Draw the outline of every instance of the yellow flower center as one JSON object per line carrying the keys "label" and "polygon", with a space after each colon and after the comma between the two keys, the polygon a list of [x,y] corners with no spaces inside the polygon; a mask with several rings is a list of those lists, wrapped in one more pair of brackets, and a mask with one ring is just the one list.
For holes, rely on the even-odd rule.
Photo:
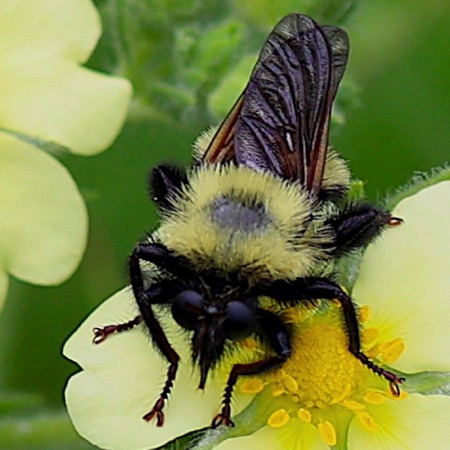
{"label": "yellow flower center", "polygon": [[[270,427],[280,428],[289,423],[291,419],[315,425],[325,444],[335,446],[339,437],[336,420],[340,414],[350,418],[355,416],[368,431],[377,431],[377,424],[367,409],[381,404],[388,398],[392,398],[388,382],[377,377],[348,350],[348,338],[340,308],[330,307],[316,310],[295,308],[287,312],[286,318],[293,326],[292,340],[293,354],[280,369],[248,379],[244,379],[240,386],[241,392],[254,393],[267,389],[277,401],[273,401],[274,409],[269,415],[267,423]],[[404,342],[399,338],[382,344],[378,340],[378,329],[368,328],[362,331],[363,350],[378,364],[395,362],[404,349]],[[369,318],[369,311],[366,306],[359,311],[359,320],[362,325]],[[247,342],[245,348],[254,350],[254,345]],[[405,398],[406,394],[402,393],[400,399]]]}
{"label": "yellow flower center", "polygon": [[320,323],[301,331],[293,344],[293,355],[283,366],[285,375],[281,381],[286,391],[297,395],[299,402],[310,408],[316,407],[321,408],[344,401],[350,395],[361,382],[363,368],[361,364],[347,349],[347,337],[343,329],[328,323]]}

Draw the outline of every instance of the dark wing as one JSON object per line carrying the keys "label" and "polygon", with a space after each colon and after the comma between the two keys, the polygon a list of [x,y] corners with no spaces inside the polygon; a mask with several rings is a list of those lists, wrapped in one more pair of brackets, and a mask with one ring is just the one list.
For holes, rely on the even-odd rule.
{"label": "dark wing", "polygon": [[307,16],[292,14],[280,21],[268,38],[262,50],[245,91],[217,133],[205,154],[205,161],[216,162],[232,160],[257,170],[268,170],[288,179],[297,180],[315,194],[320,189],[328,144],[328,134],[332,103],[344,72],[348,54],[348,36],[340,27],[320,26]]}
{"label": "dark wing", "polygon": [[235,131],[238,117],[241,111],[242,107],[243,93],[235,103],[225,119],[217,130],[206,151],[201,158],[203,162],[220,163],[231,161],[236,161],[234,143]]}
{"label": "dark wing", "polygon": [[235,133],[235,152],[238,163],[260,170],[269,170],[291,180],[297,180],[309,190],[315,193],[320,189],[328,144],[328,134],[333,100],[344,71],[348,53],[348,40],[345,31],[335,27],[321,27],[308,17],[300,15],[289,15],[280,22],[270,35],[263,48],[248,85],[244,93],[243,106],[237,121]]}

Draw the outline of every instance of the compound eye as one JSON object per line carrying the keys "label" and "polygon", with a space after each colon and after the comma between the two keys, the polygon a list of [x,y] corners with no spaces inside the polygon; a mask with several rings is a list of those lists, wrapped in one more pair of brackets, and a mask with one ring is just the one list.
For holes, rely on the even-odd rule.
{"label": "compound eye", "polygon": [[175,321],[182,327],[189,330],[193,330],[195,327],[199,317],[203,312],[203,297],[198,292],[191,290],[181,291],[173,300],[172,305],[172,314]]}
{"label": "compound eye", "polygon": [[256,322],[254,312],[251,308],[244,303],[239,301],[232,301],[227,304],[226,317],[223,326],[225,336],[230,339],[237,340],[246,338],[254,332],[256,328]]}

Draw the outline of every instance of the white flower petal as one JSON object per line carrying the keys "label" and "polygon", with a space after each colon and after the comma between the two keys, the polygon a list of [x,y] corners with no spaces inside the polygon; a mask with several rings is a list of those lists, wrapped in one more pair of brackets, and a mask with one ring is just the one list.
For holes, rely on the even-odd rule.
{"label": "white flower petal", "polygon": [[450,446],[450,398],[445,396],[422,396],[418,394],[414,394],[404,400],[396,400],[388,401],[383,404],[370,409],[370,414],[377,425],[377,431],[368,431],[356,417],[350,425],[348,444],[349,450],[387,450],[421,450],[431,448],[435,450],[448,450]]}
{"label": "white flower petal", "polygon": [[80,261],[85,249],[87,233],[87,215],[85,206],[74,182],[65,168],[55,159],[38,149],[7,135],[0,135],[0,267],[21,279],[36,284],[54,284],[64,281],[75,269]]}
{"label": "white flower petal", "polygon": [[267,450],[329,450],[329,446],[325,444],[320,435],[318,430],[315,426],[300,421],[296,419],[291,419],[289,423],[280,428],[274,428],[267,426],[250,435],[229,439],[218,445],[216,450],[256,449]]}
{"label": "white flower petal", "polygon": [[404,224],[386,231],[380,239],[368,248],[363,260],[358,279],[353,291],[353,296],[358,303],[371,305],[372,315],[369,325],[377,327],[381,332],[380,337],[387,340],[399,337],[405,340],[406,349],[394,367],[410,373],[425,370],[450,370],[450,278],[450,180],[423,190],[417,194],[402,201],[392,214],[405,220]]}
{"label": "white flower petal", "polygon": [[[141,417],[150,410],[158,397],[165,380],[168,365],[164,358],[154,349],[144,325],[108,338],[99,345],[92,344],[92,328],[127,321],[137,316],[137,308],[129,289],[124,289],[106,301],[90,315],[64,346],[64,355],[79,364],[85,370],[70,378],[65,394],[68,410],[77,431],[85,438],[102,448],[134,450],[154,448],[187,432],[210,425],[212,419],[219,411],[224,385],[223,380],[210,380],[204,392],[198,391],[198,373],[192,370],[188,347],[178,328],[172,320],[166,320],[164,326],[170,341],[181,356],[181,362],[170,400],[164,409],[165,423],[163,427],[156,427],[155,422],[147,423]],[[241,410],[242,406],[235,406],[235,412]],[[239,402],[239,394],[232,398]]]}
{"label": "white flower petal", "polygon": [[131,91],[130,83],[124,79],[103,75],[78,66],[85,62],[95,46],[101,32],[99,15],[90,0],[65,0],[56,3],[52,0],[5,0],[0,5],[0,83],[9,88],[4,90],[0,107],[0,127],[19,131],[64,145],[79,153],[88,154],[97,152],[110,145],[124,122]]}

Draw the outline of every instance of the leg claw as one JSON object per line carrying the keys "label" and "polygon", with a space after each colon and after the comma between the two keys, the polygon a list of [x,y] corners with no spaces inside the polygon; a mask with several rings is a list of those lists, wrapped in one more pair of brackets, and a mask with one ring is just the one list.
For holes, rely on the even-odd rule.
{"label": "leg claw", "polygon": [[389,383],[390,388],[392,395],[396,396],[394,397],[399,397],[401,393],[400,387],[399,385],[403,383],[405,380],[405,378],[401,377],[396,377],[395,380],[391,380]]}
{"label": "leg claw", "polygon": [[109,334],[106,329],[109,327],[97,328],[99,327],[97,327],[93,329],[94,336],[92,342],[97,345],[104,341],[108,335]]}
{"label": "leg claw", "polygon": [[143,418],[146,422],[150,422],[154,418],[156,417],[156,426],[161,427],[163,426],[165,417],[164,416],[163,410],[165,402],[164,398],[160,397],[157,401],[151,411],[147,413],[143,416]]}
{"label": "leg claw", "polygon": [[396,226],[401,225],[404,221],[403,219],[398,217],[390,216],[388,220],[388,225],[391,226]]}
{"label": "leg claw", "polygon": [[162,427],[164,423],[164,413],[160,410],[158,410],[155,408],[148,413],[143,416],[143,418],[146,422],[150,422],[152,420],[156,417],[156,426],[158,427]]}
{"label": "leg claw", "polygon": [[221,413],[217,415],[216,415],[213,420],[211,426],[212,428],[216,428],[222,425],[230,427],[234,427],[235,425],[233,421],[230,418],[228,414]]}

